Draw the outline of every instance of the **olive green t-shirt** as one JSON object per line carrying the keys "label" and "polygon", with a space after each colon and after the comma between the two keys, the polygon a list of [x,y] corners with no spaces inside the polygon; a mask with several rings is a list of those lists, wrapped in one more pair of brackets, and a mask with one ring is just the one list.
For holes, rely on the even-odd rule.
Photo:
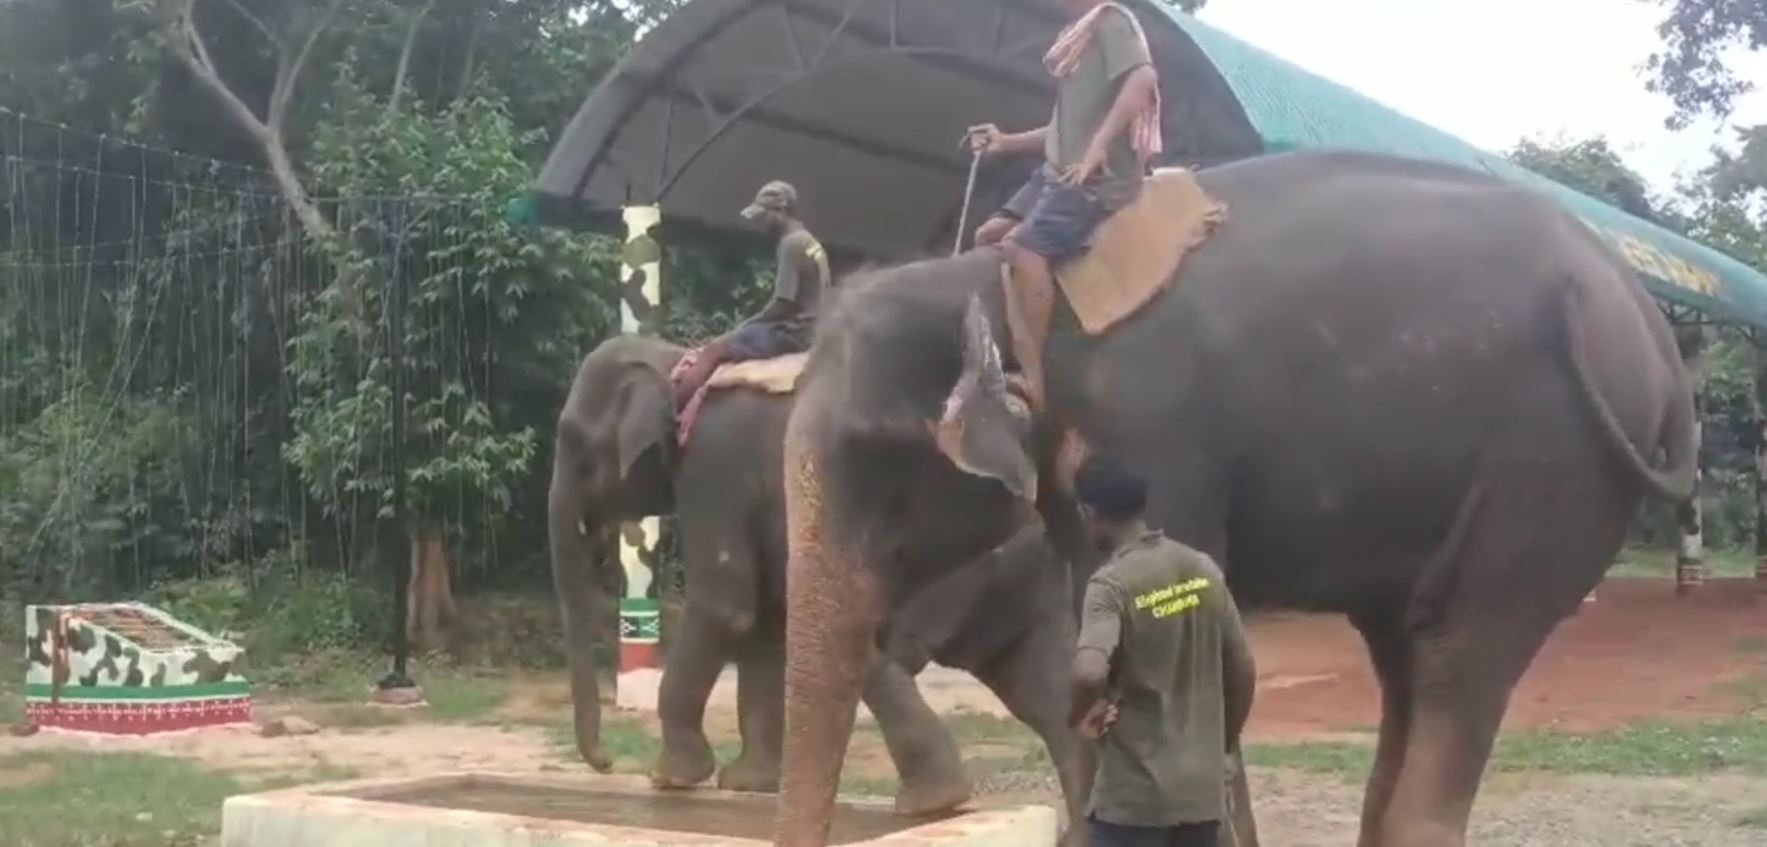
{"label": "olive green t-shirt", "polygon": [[798,340],[805,349],[809,348],[821,297],[829,282],[829,270],[825,253],[821,245],[809,231],[800,227],[794,229],[781,238],[777,246],[776,257],[775,299],[794,304],[796,309],[774,323],[781,332]]}
{"label": "olive green t-shirt", "polygon": [[1226,680],[1249,677],[1251,658],[1240,619],[1220,571],[1207,555],[1171,540],[1158,531],[1150,531],[1120,547],[1087,584],[1078,649],[1097,649],[1111,657],[1111,696],[1118,700],[1118,720],[1099,743],[1098,770],[1088,812],[1104,822],[1135,826],[1169,826],[1221,820],[1225,812]]}
{"label": "olive green t-shirt", "polygon": [[[1123,76],[1152,60],[1125,13],[1117,9],[1106,9],[1095,23],[1093,33],[1076,66],[1066,77],[1058,79],[1056,101],[1046,140],[1045,153],[1048,164],[1058,173],[1081,161],[1114,102]],[[1089,186],[1107,209],[1119,208],[1133,199],[1142,181],[1143,168],[1125,129],[1108,146],[1104,170]]]}

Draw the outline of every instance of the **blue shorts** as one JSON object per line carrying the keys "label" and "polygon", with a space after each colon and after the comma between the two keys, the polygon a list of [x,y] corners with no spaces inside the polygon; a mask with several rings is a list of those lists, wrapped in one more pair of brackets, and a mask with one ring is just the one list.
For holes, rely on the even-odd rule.
{"label": "blue shorts", "polygon": [[1219,822],[1198,823],[1167,827],[1149,827],[1112,824],[1089,816],[1086,821],[1090,847],[1217,847],[1219,840]]}
{"label": "blue shorts", "polygon": [[1002,213],[1022,221],[1014,240],[1018,245],[1051,261],[1067,260],[1085,252],[1093,232],[1111,213],[1088,188],[1063,183],[1045,167],[1039,167],[1023,186],[1004,205]]}
{"label": "blue shorts", "polygon": [[804,347],[796,338],[770,323],[756,322],[739,327],[728,339],[723,360],[727,362],[766,359],[801,351]]}

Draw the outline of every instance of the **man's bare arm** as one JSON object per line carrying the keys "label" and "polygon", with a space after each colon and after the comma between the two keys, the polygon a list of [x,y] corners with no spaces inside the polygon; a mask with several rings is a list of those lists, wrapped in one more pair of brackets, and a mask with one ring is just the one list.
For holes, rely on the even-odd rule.
{"label": "man's bare arm", "polygon": [[1256,670],[1248,639],[1236,606],[1230,596],[1224,598],[1222,643],[1223,697],[1226,750],[1232,752],[1239,750],[1241,735],[1250,715],[1256,684]]}
{"label": "man's bare arm", "polygon": [[987,155],[1002,155],[1039,150],[1045,143],[1049,130],[1047,125],[1019,133],[1003,133],[995,124],[982,124],[969,128],[969,134],[972,140],[972,149]]}
{"label": "man's bare arm", "polygon": [[1157,73],[1151,65],[1143,64],[1128,72],[1122,80],[1117,95],[1089,145],[1088,158],[1102,159],[1111,142],[1128,129],[1135,115],[1152,101],[1158,82]]}
{"label": "man's bare arm", "polygon": [[1004,152],[1016,153],[1036,151],[1042,148],[1046,142],[1050,127],[1046,125],[1031,130],[1006,135],[1002,138],[1006,148]]}
{"label": "man's bare arm", "polygon": [[1104,697],[1109,677],[1109,656],[1101,650],[1083,646],[1075,652],[1070,671],[1070,687],[1071,697],[1068,721],[1070,727],[1078,727],[1092,707]]}

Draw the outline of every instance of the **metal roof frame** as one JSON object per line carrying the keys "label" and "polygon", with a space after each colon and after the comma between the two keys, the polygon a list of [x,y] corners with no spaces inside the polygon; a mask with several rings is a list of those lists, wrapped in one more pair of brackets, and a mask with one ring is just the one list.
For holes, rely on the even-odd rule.
{"label": "metal roof frame", "polygon": [[[779,177],[798,183],[806,219],[834,252],[883,258],[922,256],[952,239],[968,158],[957,142],[967,124],[993,120],[1007,127],[1034,126],[1046,119],[1050,87],[1039,60],[1061,24],[1053,0],[692,0],[646,35],[590,94],[557,143],[535,186],[543,218],[609,226],[625,203],[657,203],[664,209],[665,229],[738,234],[749,233],[737,213],[760,182]],[[1711,320],[1767,329],[1767,276],[1717,251],[1558,184],[1276,57],[1155,0],[1122,0],[1142,20],[1161,70],[1168,162],[1195,167],[1294,149],[1350,149],[1431,159],[1489,173],[1552,195],[1614,247],[1666,306],[1672,320],[1692,310]],[[1035,163],[1022,161],[984,165],[975,207],[1001,202]]]}

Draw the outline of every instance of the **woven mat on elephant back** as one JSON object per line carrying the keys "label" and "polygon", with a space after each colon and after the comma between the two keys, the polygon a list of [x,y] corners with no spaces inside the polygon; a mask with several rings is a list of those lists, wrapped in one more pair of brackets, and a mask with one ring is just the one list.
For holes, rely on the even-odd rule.
{"label": "woven mat on elephant back", "polygon": [[[795,385],[807,362],[808,352],[800,352],[766,359],[750,360],[720,365],[677,414],[677,444],[686,446],[691,436],[705,398],[713,390],[744,388],[772,394],[791,394],[795,389]],[[679,380],[680,374],[700,355],[697,348],[684,355],[682,362],[671,375],[671,381]]]}
{"label": "woven mat on elephant back", "polygon": [[1185,254],[1203,241],[1226,216],[1225,206],[1207,195],[1189,170],[1176,167],[1155,170],[1147,179],[1137,200],[1098,225],[1086,254],[1054,269],[1063,292],[1085,332],[1092,335],[1103,333],[1147,303],[1171,281]]}
{"label": "woven mat on elephant back", "polygon": [[797,380],[804,370],[808,357],[807,351],[765,359],[751,360],[720,365],[706,383],[712,388],[749,388],[773,394],[788,394],[794,391]]}

